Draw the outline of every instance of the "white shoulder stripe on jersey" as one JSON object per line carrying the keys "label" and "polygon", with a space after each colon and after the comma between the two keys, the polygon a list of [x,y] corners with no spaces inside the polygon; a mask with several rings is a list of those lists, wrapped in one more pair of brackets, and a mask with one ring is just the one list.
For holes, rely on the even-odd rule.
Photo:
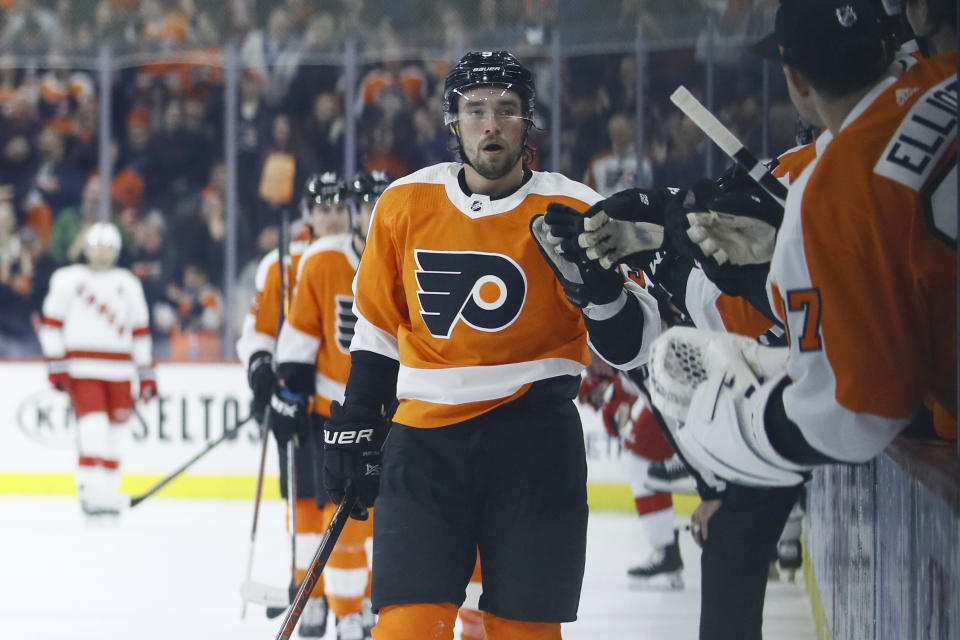
{"label": "white shoulder stripe on jersey", "polygon": [[397,384],[397,395],[399,399],[418,400],[445,405],[455,405],[473,402],[493,400],[509,396],[516,392],[525,384],[561,375],[579,375],[586,367],[578,361],[561,358],[549,358],[534,361],[487,366],[452,367],[440,369],[423,369],[400,366]]}
{"label": "white shoulder stripe on jersey", "polygon": [[277,249],[274,249],[266,254],[261,260],[258,265],[255,277],[255,287],[258,292],[263,291],[270,267],[279,259],[279,253]]}
{"label": "white shoulder stripe on jersey", "polygon": [[530,193],[547,196],[561,196],[574,198],[582,201],[590,206],[603,199],[602,195],[584,184],[573,180],[559,173],[547,172],[534,172],[533,177],[530,181]]}
{"label": "white shoulder stripe on jersey", "polygon": [[316,240],[304,251],[298,265],[298,273],[297,282],[300,282],[300,276],[303,272],[304,266],[311,257],[317,254],[329,251],[334,251],[343,254],[354,269],[358,268],[359,262],[355,253],[352,249],[352,241],[353,237],[352,232],[323,237]]}
{"label": "white shoulder stripe on jersey", "polygon": [[399,361],[399,350],[397,338],[380,329],[367,320],[359,313],[355,303],[353,309],[357,319],[354,335],[351,342],[350,351],[370,351]]}

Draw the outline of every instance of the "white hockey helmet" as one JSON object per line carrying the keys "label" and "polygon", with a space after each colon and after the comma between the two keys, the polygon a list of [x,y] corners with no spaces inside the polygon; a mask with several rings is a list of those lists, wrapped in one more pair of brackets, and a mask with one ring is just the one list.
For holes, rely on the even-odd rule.
{"label": "white hockey helmet", "polygon": [[97,247],[106,247],[112,249],[115,256],[119,255],[122,245],[122,240],[118,229],[113,223],[107,222],[96,222],[87,229],[85,236],[85,252],[89,260],[91,256],[91,250]]}

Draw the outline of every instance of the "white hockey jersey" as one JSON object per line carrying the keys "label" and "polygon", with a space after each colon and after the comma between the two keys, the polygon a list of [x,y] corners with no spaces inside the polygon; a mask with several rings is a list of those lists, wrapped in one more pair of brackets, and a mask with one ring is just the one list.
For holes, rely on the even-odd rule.
{"label": "white hockey jersey", "polygon": [[152,345],[149,330],[149,315],[141,283],[130,271],[120,267],[98,272],[81,263],[59,268],[51,277],[49,291],[43,303],[43,317],[39,337],[43,353],[48,360],[59,362],[71,378],[123,381],[136,379],[137,370],[152,367]]}

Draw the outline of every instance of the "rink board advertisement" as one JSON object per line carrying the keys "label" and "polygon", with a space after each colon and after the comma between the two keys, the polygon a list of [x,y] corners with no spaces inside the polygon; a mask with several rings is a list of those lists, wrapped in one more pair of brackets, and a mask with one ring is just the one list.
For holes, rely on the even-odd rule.
{"label": "rink board advertisement", "polygon": [[[156,366],[160,396],[148,402],[136,402],[136,414],[128,425],[122,455],[123,490],[136,494],[152,486],[219,437],[248,413],[250,394],[242,367],[236,362],[217,363],[161,363]],[[76,463],[76,427],[67,394],[50,388],[44,362],[0,362],[0,386],[4,391],[4,400],[0,405],[0,494],[74,494],[73,473]],[[237,437],[221,443],[162,491],[166,495],[204,497],[252,498],[261,451],[257,425],[251,421],[242,427]],[[595,410],[582,408],[588,462],[590,503],[593,508],[632,510],[632,498],[620,461],[621,443],[608,437]],[[266,496],[279,497],[276,447],[271,437],[266,461]]]}

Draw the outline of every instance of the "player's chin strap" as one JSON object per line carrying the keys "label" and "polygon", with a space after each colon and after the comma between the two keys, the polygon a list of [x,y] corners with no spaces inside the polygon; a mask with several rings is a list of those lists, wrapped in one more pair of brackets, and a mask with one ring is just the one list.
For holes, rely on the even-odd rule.
{"label": "player's chin strap", "polygon": [[766,347],[747,337],[699,330],[686,327],[674,327],[652,343],[649,387],[652,402],[662,414],[674,440],[686,459],[700,470],[706,482],[714,487],[717,478],[750,486],[792,486],[804,482],[806,473],[811,467],[797,464],[781,456],[770,443],[764,424],[764,414],[767,402],[786,376],[787,349]]}

